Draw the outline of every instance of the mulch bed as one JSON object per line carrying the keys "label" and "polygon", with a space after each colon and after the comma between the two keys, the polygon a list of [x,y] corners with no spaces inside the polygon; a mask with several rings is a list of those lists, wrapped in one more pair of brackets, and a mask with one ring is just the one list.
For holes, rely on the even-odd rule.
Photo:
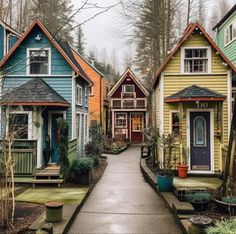
{"label": "mulch bed", "polygon": [[94,168],[92,176],[92,186],[96,184],[102,176],[105,169],[107,165],[107,160],[105,158],[101,158],[98,165]]}
{"label": "mulch bed", "polygon": [[[38,218],[40,214],[44,211],[45,207],[44,205],[31,203],[21,202],[16,202],[15,219],[11,226],[11,227],[3,229],[0,228],[0,233],[16,233],[21,234],[26,233],[27,230],[30,225]],[[0,216],[2,211],[0,209]]]}

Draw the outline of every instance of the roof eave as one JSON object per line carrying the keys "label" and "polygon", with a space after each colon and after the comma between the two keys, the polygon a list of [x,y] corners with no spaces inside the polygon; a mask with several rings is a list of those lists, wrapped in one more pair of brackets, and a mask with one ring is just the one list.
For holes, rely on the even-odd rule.
{"label": "roof eave", "polygon": [[202,101],[207,101],[211,102],[218,101],[222,101],[226,100],[226,97],[214,97],[216,98],[212,97],[193,97],[191,98],[165,98],[165,103],[171,103],[186,102]]}

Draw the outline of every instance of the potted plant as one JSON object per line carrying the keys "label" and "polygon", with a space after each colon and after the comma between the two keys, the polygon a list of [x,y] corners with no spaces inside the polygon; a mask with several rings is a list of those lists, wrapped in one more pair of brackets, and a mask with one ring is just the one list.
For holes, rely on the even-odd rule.
{"label": "potted plant", "polygon": [[183,147],[182,150],[182,159],[181,163],[177,165],[178,175],[181,178],[185,178],[187,177],[188,169],[187,161],[188,157],[187,151],[185,147]]}
{"label": "potted plant", "polygon": [[78,159],[73,161],[71,165],[70,172],[70,176],[72,181],[79,184],[88,185],[91,181],[92,176],[91,172],[93,168],[94,164],[94,162],[93,158],[89,157],[81,157]]}
{"label": "potted plant", "polygon": [[174,177],[172,172],[173,160],[172,155],[173,149],[178,148],[177,145],[177,139],[174,134],[168,134],[166,138],[163,134],[163,136],[158,138],[158,144],[163,147],[163,161],[162,168],[160,171],[157,175],[157,182],[158,190],[161,192],[168,192],[172,190],[173,184],[173,179]]}
{"label": "potted plant", "polygon": [[225,210],[229,211],[231,215],[235,216],[236,214],[236,196],[225,196],[227,197],[222,197],[221,200],[215,199],[213,199],[217,204]]}
{"label": "potted plant", "polygon": [[206,211],[208,207],[208,202],[209,202],[211,198],[211,194],[207,192],[194,192],[196,193],[191,193],[186,195],[186,198],[188,202],[190,202],[193,206],[195,210],[195,211],[199,212]]}
{"label": "potted plant", "polygon": [[236,218],[234,217],[231,218],[227,220],[222,220],[216,223],[214,226],[210,227],[207,228],[206,231],[207,234],[232,234],[236,233]]}

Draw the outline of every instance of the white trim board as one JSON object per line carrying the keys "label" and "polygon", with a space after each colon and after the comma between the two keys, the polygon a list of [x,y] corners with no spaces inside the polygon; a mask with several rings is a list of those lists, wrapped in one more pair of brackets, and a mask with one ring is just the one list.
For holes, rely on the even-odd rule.
{"label": "white trim board", "polygon": [[186,125],[187,133],[187,148],[190,154],[190,116],[190,112],[210,112],[210,143],[211,161],[211,170],[203,171],[202,169],[201,171],[195,170],[191,170],[191,154],[189,157],[188,163],[189,167],[188,173],[199,174],[212,174],[215,172],[214,167],[215,166],[214,161],[214,108],[192,108],[188,108],[186,109],[187,117],[186,115],[187,121],[187,127]]}

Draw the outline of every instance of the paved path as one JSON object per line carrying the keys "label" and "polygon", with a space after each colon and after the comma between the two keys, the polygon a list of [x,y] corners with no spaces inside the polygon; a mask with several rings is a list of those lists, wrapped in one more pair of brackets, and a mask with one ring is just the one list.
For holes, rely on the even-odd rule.
{"label": "paved path", "polygon": [[87,233],[116,233],[123,234],[127,233],[131,234],[138,233],[152,233],[169,234],[182,233],[177,224],[176,224],[172,215],[160,197],[155,192],[145,181],[140,170],[139,164],[140,158],[140,146],[134,146],[119,155],[110,155],[108,158],[108,165],[103,176],[95,187],[84,205],[74,221],[69,232],[70,234]]}

